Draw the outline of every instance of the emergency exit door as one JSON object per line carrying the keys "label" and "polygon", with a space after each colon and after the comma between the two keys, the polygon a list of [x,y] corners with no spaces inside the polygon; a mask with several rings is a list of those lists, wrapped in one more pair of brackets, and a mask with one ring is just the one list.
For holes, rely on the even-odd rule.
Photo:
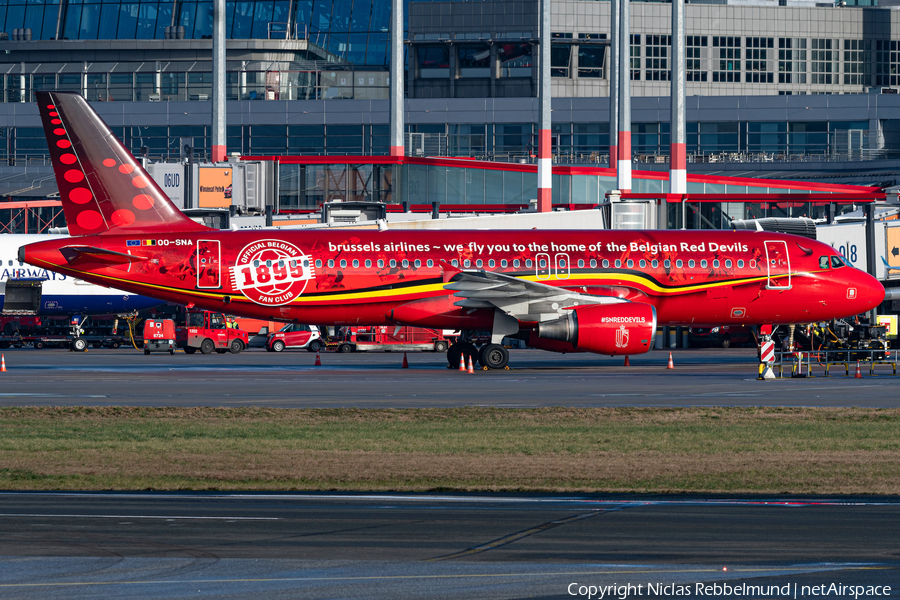
{"label": "emergency exit door", "polygon": [[197,288],[202,289],[217,289],[221,287],[221,257],[220,242],[217,240],[198,240],[197,247]]}
{"label": "emergency exit door", "polygon": [[766,241],[765,244],[768,280],[766,288],[773,290],[786,290],[791,289],[791,283],[790,266],[787,243],[783,241]]}

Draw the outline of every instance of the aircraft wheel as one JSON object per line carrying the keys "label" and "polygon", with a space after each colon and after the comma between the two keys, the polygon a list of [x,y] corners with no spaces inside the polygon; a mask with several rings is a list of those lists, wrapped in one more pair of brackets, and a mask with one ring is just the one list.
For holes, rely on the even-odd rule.
{"label": "aircraft wheel", "polygon": [[324,348],[323,343],[318,339],[313,340],[308,344],[307,349],[310,352],[321,352]]}
{"label": "aircraft wheel", "polygon": [[243,351],[244,347],[243,342],[240,340],[236,339],[231,342],[229,349],[232,354],[238,354]]}
{"label": "aircraft wheel", "polygon": [[285,348],[285,343],[281,340],[276,340],[272,345],[272,350],[275,352],[282,352]]}
{"label": "aircraft wheel", "polygon": [[506,348],[498,344],[488,344],[479,349],[479,363],[484,366],[490,369],[503,369],[508,365],[509,359],[509,354]]}
{"label": "aircraft wheel", "polygon": [[211,354],[215,349],[215,345],[212,340],[207,338],[202,341],[200,348],[200,352],[203,354]]}
{"label": "aircraft wheel", "polygon": [[78,352],[82,352],[86,350],[88,346],[88,344],[86,340],[80,337],[77,337],[72,341],[71,346],[71,350]]}
{"label": "aircraft wheel", "polygon": [[197,349],[193,347],[186,346],[182,348],[186,354],[192,354],[196,353]]}
{"label": "aircraft wheel", "polygon": [[120,347],[120,343],[117,341],[113,341],[110,345],[111,348],[113,349],[117,349]]}
{"label": "aircraft wheel", "polygon": [[440,353],[447,352],[449,347],[448,342],[439,340],[434,343],[434,352]]}
{"label": "aircraft wheel", "polygon": [[474,361],[478,358],[478,352],[474,344],[467,342],[460,342],[450,346],[447,352],[447,358],[449,367],[454,368],[458,366],[461,356],[465,356],[465,362],[467,365],[470,355]]}

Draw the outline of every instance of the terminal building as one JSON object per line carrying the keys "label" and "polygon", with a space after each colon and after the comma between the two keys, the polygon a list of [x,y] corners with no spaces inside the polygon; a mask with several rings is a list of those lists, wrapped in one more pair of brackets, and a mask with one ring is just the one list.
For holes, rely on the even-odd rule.
{"label": "terminal building", "polygon": [[[244,198],[255,198],[245,209],[270,205],[280,212],[311,210],[328,200],[375,200],[413,204],[526,206],[536,195],[538,0],[414,1],[406,3],[406,160],[389,160],[389,0],[228,0],[227,6],[227,152],[259,167],[242,169]],[[729,0],[686,5],[688,191],[696,193],[851,193],[845,182],[883,188],[895,185],[900,161],[900,10],[886,6],[792,0]],[[0,10],[0,69],[3,73],[0,109],[0,198],[23,200],[52,199],[55,189],[33,93],[52,89],[82,92],[132,152],[151,161],[183,161],[187,145],[198,163],[209,155],[212,75],[212,1],[180,0],[97,2],[92,0],[9,0]],[[609,1],[555,0],[551,2],[552,34],[551,56],[554,205],[598,204],[616,182],[607,166],[609,143]],[[666,193],[669,145],[670,3],[633,2],[631,34],[632,144],[636,192]],[[761,208],[762,215],[821,215],[820,206]],[[755,215],[750,206],[725,212],[734,219]],[[706,218],[693,225],[719,227],[723,220]]]}

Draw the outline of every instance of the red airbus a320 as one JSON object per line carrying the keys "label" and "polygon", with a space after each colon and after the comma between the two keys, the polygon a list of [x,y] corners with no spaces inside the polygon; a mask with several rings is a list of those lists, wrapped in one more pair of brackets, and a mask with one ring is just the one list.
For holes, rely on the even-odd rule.
{"label": "red airbus a320", "polygon": [[[326,325],[403,325],[463,330],[464,336],[448,353],[448,362],[455,367],[461,355],[472,356],[489,368],[505,368],[510,356],[500,343],[504,336],[520,336],[533,347],[556,351],[584,351],[610,355],[634,355],[650,351],[658,325],[698,326],[806,323],[853,315],[870,310],[883,301],[885,290],[875,278],[850,266],[828,245],[797,236],[753,231],[476,231],[262,230],[241,232],[213,230],[196,223],[179,211],[79,94],[39,91],[37,97],[71,238],[30,244],[19,249],[19,260],[88,281],[170,301],[255,318]],[[490,342],[477,349],[470,339],[473,331],[489,331]]]}

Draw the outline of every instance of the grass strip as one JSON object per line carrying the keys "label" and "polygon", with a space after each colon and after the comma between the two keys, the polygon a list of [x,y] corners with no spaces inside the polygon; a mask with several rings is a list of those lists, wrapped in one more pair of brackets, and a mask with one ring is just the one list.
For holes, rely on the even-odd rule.
{"label": "grass strip", "polygon": [[71,407],[63,408],[0,408],[0,488],[19,490],[102,490],[106,489],[209,490],[307,490],[669,492],[871,494],[900,494],[900,409],[830,408],[598,408],[495,409],[487,408],[371,410],[335,409]]}

